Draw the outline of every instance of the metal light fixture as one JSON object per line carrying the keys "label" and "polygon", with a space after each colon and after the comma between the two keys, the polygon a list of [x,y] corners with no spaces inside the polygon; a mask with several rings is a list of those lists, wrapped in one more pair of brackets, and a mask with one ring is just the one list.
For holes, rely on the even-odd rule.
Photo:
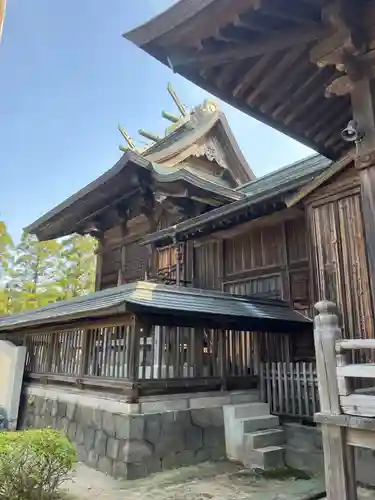
{"label": "metal light fixture", "polygon": [[342,130],[341,135],[342,139],[346,142],[358,142],[362,140],[364,136],[364,132],[363,131],[359,129],[358,124],[356,120],[349,120],[347,127]]}

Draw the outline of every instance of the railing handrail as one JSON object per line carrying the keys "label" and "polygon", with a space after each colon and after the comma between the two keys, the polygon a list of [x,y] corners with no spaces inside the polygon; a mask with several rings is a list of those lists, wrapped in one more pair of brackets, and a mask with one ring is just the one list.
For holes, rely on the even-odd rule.
{"label": "railing handrail", "polygon": [[336,353],[340,353],[344,351],[356,350],[365,349],[375,349],[375,339],[341,339],[336,341]]}

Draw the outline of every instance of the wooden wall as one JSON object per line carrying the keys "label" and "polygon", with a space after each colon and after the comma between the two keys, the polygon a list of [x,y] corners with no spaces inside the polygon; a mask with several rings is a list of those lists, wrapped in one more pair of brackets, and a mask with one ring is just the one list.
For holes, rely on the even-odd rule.
{"label": "wooden wall", "polygon": [[[233,293],[249,295],[253,294],[282,299],[290,301],[296,309],[306,313],[311,311],[311,301],[309,287],[309,268],[307,248],[307,236],[305,219],[302,212],[299,218],[280,220],[273,223],[269,219],[263,222],[259,220],[256,224],[249,224],[237,227],[235,233],[222,234],[220,238],[210,240],[204,243],[196,242],[194,252],[194,286],[221,290]],[[286,210],[285,217],[289,216]]]}
{"label": "wooden wall", "polygon": [[[233,294],[262,296],[266,298],[277,298],[289,301],[293,308],[311,316],[313,305],[310,291],[310,271],[308,254],[306,220],[303,211],[297,216],[290,211],[286,211],[283,215],[278,214],[277,221],[272,222],[272,217],[239,226],[230,233],[217,234],[216,238],[204,242],[196,241],[194,251],[194,286],[225,291]],[[314,356],[313,338],[312,333],[301,333],[294,335],[280,333],[263,336],[261,348],[265,359],[272,361],[308,360]]]}
{"label": "wooden wall", "polygon": [[358,177],[354,168],[350,168],[325,186],[317,190],[307,201],[307,214],[311,238],[311,254],[314,297],[315,301],[326,299],[336,302],[341,313],[344,336],[352,338],[374,338],[373,316],[362,218],[360,186]]}

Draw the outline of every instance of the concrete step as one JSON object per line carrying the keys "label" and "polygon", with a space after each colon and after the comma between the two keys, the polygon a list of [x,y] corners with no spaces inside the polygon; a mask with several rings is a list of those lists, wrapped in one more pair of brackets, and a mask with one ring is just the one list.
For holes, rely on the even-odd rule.
{"label": "concrete step", "polygon": [[258,402],[260,398],[259,391],[255,389],[251,389],[253,390],[239,391],[231,392],[230,394],[230,398],[231,404],[238,404],[254,402]]}
{"label": "concrete step", "polygon": [[270,446],[266,447],[253,450],[250,454],[244,455],[243,462],[245,466],[251,469],[259,468],[263,470],[268,470],[284,468],[285,467],[284,448],[283,446]]}
{"label": "concrete step", "polygon": [[278,446],[284,444],[285,440],[285,435],[283,429],[265,429],[267,430],[262,430],[251,433],[244,433],[244,451],[245,455],[252,450],[260,448],[264,448],[270,446]]}
{"label": "concrete step", "polygon": [[249,418],[243,419],[243,431],[246,433],[250,433],[262,430],[269,429],[273,429],[279,427],[279,417],[272,415],[265,415]]}
{"label": "concrete step", "polygon": [[268,416],[270,413],[270,409],[268,403],[256,402],[251,403],[243,404],[235,406],[235,418],[248,418],[260,416]]}

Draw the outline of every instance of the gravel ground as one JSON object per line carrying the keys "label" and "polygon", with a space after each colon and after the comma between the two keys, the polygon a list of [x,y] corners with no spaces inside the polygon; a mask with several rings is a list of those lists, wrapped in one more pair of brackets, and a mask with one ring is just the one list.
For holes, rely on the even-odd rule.
{"label": "gravel ground", "polygon": [[301,500],[312,496],[324,490],[321,479],[298,479],[292,478],[277,479],[265,478],[242,469],[234,464],[224,462],[216,464],[207,463],[192,467],[186,467],[163,473],[137,481],[118,481],[101,473],[88,468],[83,465],[79,465],[74,478],[65,485],[70,495],[79,500],[131,500],[142,499],[165,500],[278,500]]}

